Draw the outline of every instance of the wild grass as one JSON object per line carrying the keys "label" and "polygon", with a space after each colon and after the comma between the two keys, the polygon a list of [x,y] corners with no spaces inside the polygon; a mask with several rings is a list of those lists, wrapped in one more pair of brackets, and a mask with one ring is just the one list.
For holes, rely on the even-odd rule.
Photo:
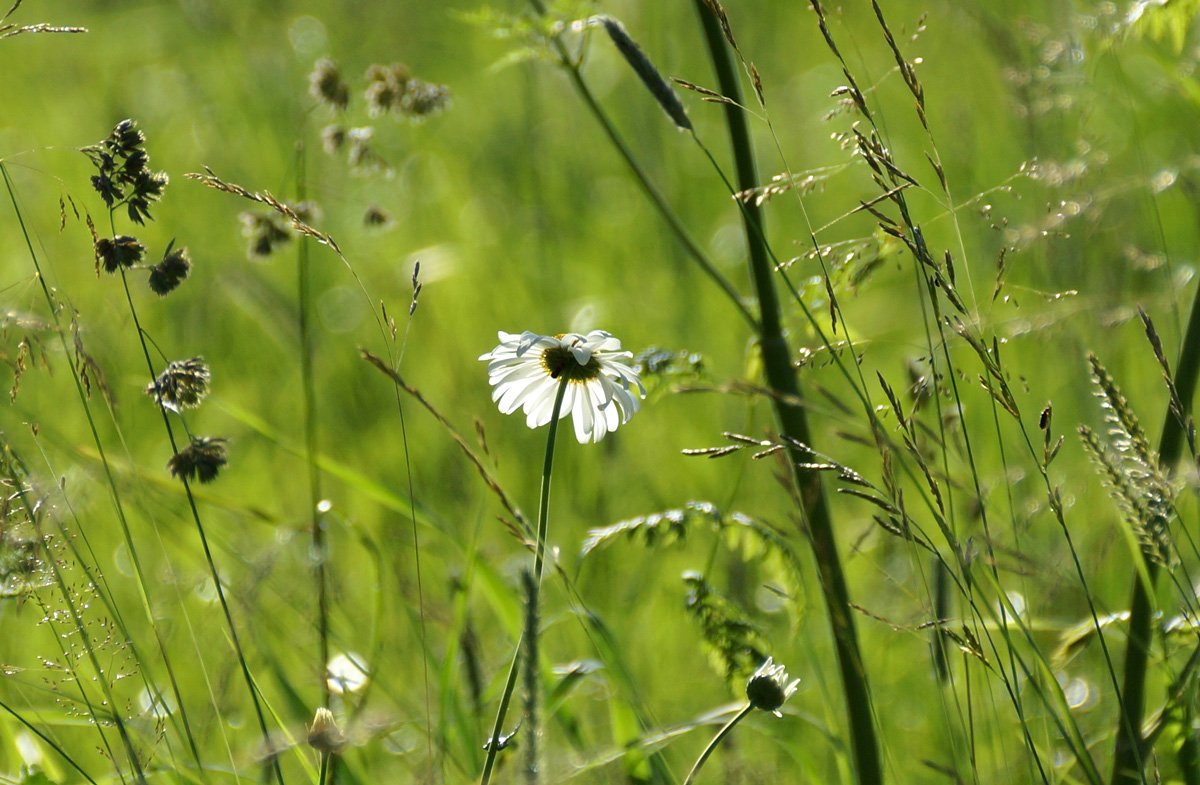
{"label": "wild grass", "polygon": [[[1195,389],[1200,368],[1200,318],[1195,307],[1197,25],[1191,4],[911,4],[542,3],[495,6],[382,5],[366,23],[356,6],[14,4],[0,20],[2,341],[9,414],[0,421],[0,782],[717,782],[1199,782]],[[606,329],[621,340],[648,391],[637,415],[594,445],[499,414],[480,358],[502,332],[556,335]]]}

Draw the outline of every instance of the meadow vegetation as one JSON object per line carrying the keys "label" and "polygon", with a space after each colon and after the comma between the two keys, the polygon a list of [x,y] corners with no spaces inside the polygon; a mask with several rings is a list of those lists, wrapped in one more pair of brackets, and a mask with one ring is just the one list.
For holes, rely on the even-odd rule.
{"label": "meadow vegetation", "polygon": [[[1200,361],[1195,269],[1200,249],[1200,3],[857,0],[843,3],[595,2],[122,2],[24,0],[0,20],[0,385],[8,395],[0,431],[0,783],[486,782],[1200,783],[1197,449],[1191,409]],[[546,380],[537,396],[505,392],[513,368]],[[577,392],[615,399],[595,412]],[[555,428],[555,394],[572,415]]]}

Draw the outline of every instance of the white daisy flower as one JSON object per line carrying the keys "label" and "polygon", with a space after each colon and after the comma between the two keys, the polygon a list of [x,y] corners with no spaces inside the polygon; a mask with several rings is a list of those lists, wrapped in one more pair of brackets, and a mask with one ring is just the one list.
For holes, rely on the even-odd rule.
{"label": "white daisy flower", "polygon": [[769,657],[750,678],[747,685],[747,697],[754,708],[772,712],[778,717],[783,717],[779,709],[797,690],[801,680],[797,678],[789,683],[785,666],[774,663],[773,658]]}
{"label": "white daisy flower", "polygon": [[527,331],[519,335],[499,332],[500,346],[478,358],[488,363],[489,382],[494,388],[492,397],[504,415],[523,409],[530,429],[549,423],[561,379],[568,380],[559,418],[572,414],[577,439],[581,443],[597,442],[620,425],[629,421],[640,408],[640,400],[646,393],[638,375],[624,360],[631,359],[633,354],[622,350],[620,341],[607,332],[596,330],[583,335],[573,333],[557,336],[544,336]]}

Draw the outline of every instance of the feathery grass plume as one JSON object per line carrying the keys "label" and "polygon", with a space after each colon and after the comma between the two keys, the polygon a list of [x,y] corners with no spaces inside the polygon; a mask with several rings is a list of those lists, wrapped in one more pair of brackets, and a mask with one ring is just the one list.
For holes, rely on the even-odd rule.
{"label": "feathery grass plume", "polygon": [[140,225],[150,218],[149,209],[150,203],[159,201],[170,179],[164,172],[154,172],[149,169],[149,157],[142,146],[145,141],[144,133],[137,129],[135,120],[126,119],[117,124],[107,138],[96,144],[80,149],[97,167],[98,173],[91,177],[92,184],[110,210],[122,204],[126,206],[130,220]]}
{"label": "feathery grass plume", "polygon": [[702,527],[718,532],[725,548],[739,553],[745,560],[758,560],[769,573],[783,584],[784,592],[791,596],[800,591],[802,583],[802,568],[800,559],[787,537],[768,524],[738,512],[724,513],[710,502],[692,501],[680,508],[624,520],[607,527],[590,529],[580,551],[580,558],[584,558],[595,549],[607,545],[619,537],[639,541],[648,547],[666,547],[685,542],[692,529]]}
{"label": "feathery grass plume", "polygon": [[154,396],[156,403],[177,412],[183,409],[198,407],[208,394],[211,375],[209,367],[203,360],[202,355],[185,360],[171,361],[162,373],[143,390],[145,394]]}
{"label": "feathery grass plume", "polygon": [[97,270],[101,267],[110,274],[114,274],[122,268],[130,268],[142,261],[146,248],[132,236],[120,235],[114,238],[101,237],[94,240],[94,248]]}
{"label": "feathery grass plume", "polygon": [[1136,536],[1146,559],[1169,570],[1178,563],[1169,525],[1175,516],[1174,500],[1175,491],[1148,440],[1135,414],[1113,379],[1094,354],[1089,354],[1092,376],[1108,428],[1110,443],[1105,443],[1087,425],[1081,425],[1078,430],[1084,447],[1103,474],[1105,482],[1123,514],[1125,520]]}
{"label": "feathery grass plume", "polygon": [[747,677],[765,658],[766,640],[762,631],[735,602],[714,589],[700,573],[689,571],[682,576],[687,590],[686,609],[689,616],[699,625],[705,647],[715,668],[730,682]]}
{"label": "feathery grass plume", "polygon": [[253,192],[237,184],[223,181],[209,168],[205,166],[205,174],[189,173],[184,176],[190,179],[197,180],[206,186],[256,202],[264,204],[287,219],[292,229],[300,234],[311,237],[335,251],[341,257],[341,249],[331,236],[316,229],[306,223],[306,216],[315,214],[313,204],[308,202],[293,206],[282,202],[272,195],[269,191]]}
{"label": "feathery grass plume", "polygon": [[21,26],[6,21],[21,5],[24,0],[16,0],[4,15],[0,17],[0,39],[12,37],[23,34],[34,33],[85,33],[89,32],[88,28],[76,26],[59,26],[46,23],[39,23]]}
{"label": "feathery grass plume", "polygon": [[342,77],[338,64],[330,58],[324,57],[317,61],[309,78],[309,94],[319,101],[338,111],[343,111],[347,108],[349,99],[349,88]]}
{"label": "feathery grass plume", "polygon": [[615,46],[674,124],[681,130],[692,131],[693,127],[678,96],[669,83],[658,71],[640,47],[628,34],[621,22],[608,15],[592,16],[588,21],[588,26],[603,26]]}
{"label": "feathery grass plume", "polygon": [[186,248],[173,249],[173,243],[165,253],[162,261],[150,268],[150,274],[148,282],[151,289],[160,296],[165,296],[174,290],[189,276],[191,265]]}
{"label": "feathery grass plume", "polygon": [[53,577],[45,559],[51,557],[52,537],[41,533],[36,522],[44,512],[45,506],[33,487],[25,483],[18,489],[17,472],[8,472],[9,476],[0,477],[0,599],[26,597],[32,590],[53,584]]}
{"label": "feathery grass plume", "polygon": [[171,474],[177,478],[191,480],[194,476],[202,483],[209,483],[216,479],[219,472],[227,463],[227,440],[222,437],[192,437],[189,445],[177,453],[169,460],[167,467]]}
{"label": "feathery grass plume", "polygon": [[1196,428],[1194,419],[1190,413],[1190,407],[1186,405],[1180,395],[1170,364],[1165,355],[1161,341],[1150,317],[1140,305],[1137,310],[1143,322],[1145,333],[1161,369],[1163,377],[1169,396],[1169,410],[1177,422],[1187,442],[1189,453],[1193,456],[1197,456],[1196,435]]}

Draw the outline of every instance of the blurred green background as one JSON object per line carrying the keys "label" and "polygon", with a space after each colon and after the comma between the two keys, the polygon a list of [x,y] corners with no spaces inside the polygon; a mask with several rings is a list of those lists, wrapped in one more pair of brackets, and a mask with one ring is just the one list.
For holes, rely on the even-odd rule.
{"label": "blurred green background", "polygon": [[[495,346],[497,332],[610,330],[634,353],[653,346],[703,355],[699,377],[663,380],[632,422],[597,446],[559,442],[550,535],[578,595],[549,580],[542,656],[549,665],[601,659],[547,721],[546,780],[625,781],[646,775],[621,746],[641,737],[630,704],[663,730],[740,700],[714,668],[685,609],[684,571],[701,570],[762,626],[775,658],[804,680],[786,721],[755,717],[705,776],[732,782],[848,781],[836,665],[806,543],[774,459],[683,457],[681,449],[724,445],[723,430],[771,438],[771,410],[755,395],[679,390],[759,381],[745,323],[682,251],[559,69],[513,30],[528,7],[414,2],[26,2],[7,22],[86,26],[87,34],[26,34],[0,40],[0,151],[36,255],[113,398],[89,404],[114,465],[151,595],[212,780],[255,775],[260,744],[182,491],[163,469],[171,452],[144,386],[149,380],[119,280],[95,273],[85,213],[105,232],[108,222],[80,147],[100,141],[124,117],[139,122],[153,166],[172,180],[144,229],[116,216],[117,232],[137,235],[153,260],[171,241],[188,247],[195,268],[180,290],[161,300],[130,275],[139,319],[167,359],[203,355],[213,369],[213,396],[187,419],[192,432],[230,438],[230,466],[197,496],[249,661],[276,726],[301,734],[323,699],[310,545],[311,504],[304,442],[295,239],[266,260],[249,260],[238,214],[258,206],[184,178],[209,166],[221,178],[295,202],[300,185],[321,210],[311,223],[337,240],[353,273],[329,249],[310,242],[317,428],[330,544],[331,649],[365,657],[373,691],[337,697],[338,711],[371,720],[374,732],[343,756],[345,778],[473,781],[520,621],[515,576],[530,559],[497,518],[505,513],[441,425],[405,396],[403,428],[391,382],[359,358],[359,345],[386,357],[389,343],[371,315],[382,302],[404,339],[401,371],[478,449],[475,422],[485,430],[489,466],[519,507],[534,517],[545,434],[496,412],[479,355]],[[1135,308],[1148,310],[1173,361],[1190,306],[1197,245],[1197,44],[1191,4],[895,2],[882,11],[924,86],[931,134],[925,134],[868,2],[828,8],[832,31],[900,166],[921,184],[908,197],[935,257],[949,251],[975,323],[998,341],[1022,412],[1020,423],[990,405],[974,353],[955,337],[950,348],[963,411],[946,419],[948,491],[960,537],[1004,552],[1003,580],[1052,649],[1061,630],[1086,618],[1083,592],[1038,475],[1038,414],[1049,401],[1065,447],[1051,469],[1100,612],[1121,610],[1133,572],[1117,514],[1072,433],[1079,422],[1099,422],[1084,354],[1099,353],[1156,439],[1167,400]],[[874,374],[902,392],[929,351],[933,321],[909,256],[856,207],[879,192],[843,137],[857,119],[830,94],[846,82],[806,3],[727,4],[741,50],[761,74],[766,107],[751,121],[762,175],[817,173],[811,187],[770,201],[767,232],[788,276],[829,335],[828,301],[810,236],[826,247],[839,301],[874,405],[886,404]],[[0,426],[65,529],[91,549],[144,659],[110,641],[106,668],[165,682],[93,444],[11,203],[0,220],[5,388],[25,337],[34,354]],[[831,499],[856,604],[889,775],[900,782],[939,781],[958,753],[966,708],[937,683],[930,660],[931,564],[926,555],[878,529],[872,506],[839,495]],[[600,31],[563,34],[600,102],[699,245],[749,298],[740,215],[718,174],[686,133],[677,132]],[[44,618],[57,601],[49,586],[39,600],[0,599],[0,697],[94,773],[108,776]],[[650,550],[624,541],[577,561],[587,529],[683,505],[698,499],[775,524],[803,555],[807,582],[781,602],[766,571],[718,548],[702,528],[687,544]],[[793,300],[784,307],[792,345],[814,352],[801,374],[817,449],[879,483],[880,460],[850,389]],[[715,89],[693,4],[614,2],[557,6],[564,24],[600,11],[620,18],[662,73]],[[420,123],[367,115],[362,93],[368,66],[396,62],[452,92],[452,106]],[[973,672],[982,778],[1029,777],[1008,700],[984,670]],[[1090,689],[1076,715],[1102,759],[1111,749],[1112,686],[1091,652],[1060,671]],[[173,725],[156,725],[139,700],[141,677],[113,682],[152,769],[187,761]],[[44,743],[10,717],[0,718],[0,775],[34,762],[58,781],[80,781]],[[322,127],[374,127],[372,145],[387,167],[366,173],[321,150]],[[307,75],[321,56],[335,59],[353,92],[343,116],[310,96]],[[698,137],[730,172],[721,107],[680,90]],[[706,727],[663,740],[665,759],[680,780],[711,734]],[[609,649],[582,620],[582,602],[612,631]],[[414,318],[406,320],[414,261],[424,285]],[[302,753],[282,758],[288,777],[306,779]],[[410,472],[420,559],[420,595],[409,500]],[[371,206],[391,216],[385,228],[363,225]],[[942,161],[952,201],[940,189],[929,156]],[[63,555],[69,582],[84,591],[78,564]],[[1047,722],[1039,739],[1052,759],[1056,735]],[[479,707],[470,693],[473,664],[483,684]],[[970,486],[969,453],[982,485]]]}

